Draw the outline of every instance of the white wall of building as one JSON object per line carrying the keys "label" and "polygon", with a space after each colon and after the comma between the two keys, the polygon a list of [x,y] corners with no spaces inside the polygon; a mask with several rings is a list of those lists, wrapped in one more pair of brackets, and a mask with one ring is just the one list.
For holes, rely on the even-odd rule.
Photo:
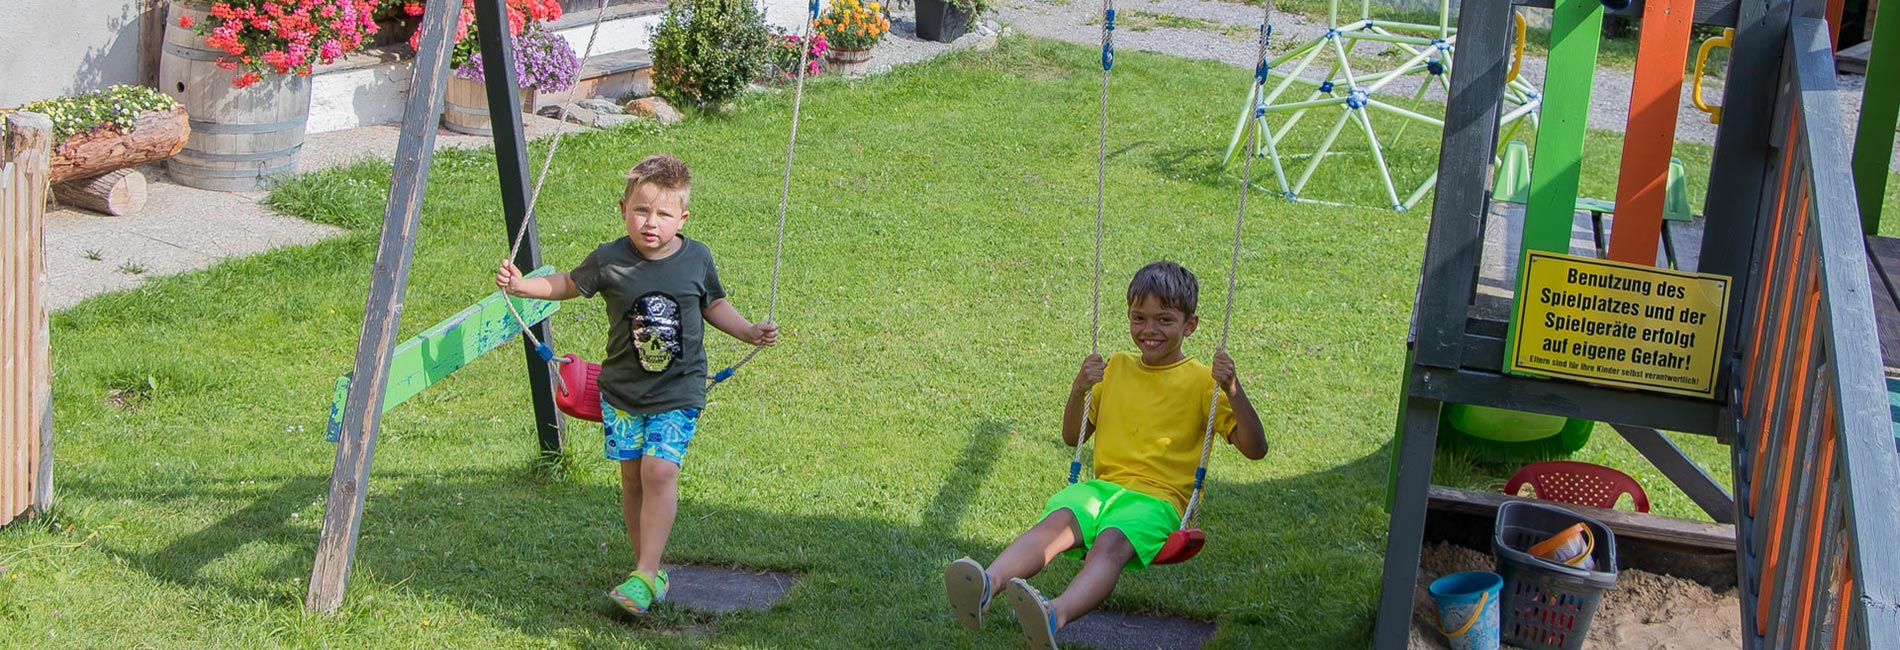
{"label": "white wall of building", "polygon": [[139,37],[142,0],[4,0],[0,5],[7,10],[5,19],[0,21],[0,106],[15,106],[29,101],[101,89],[114,83],[136,83],[139,70]]}

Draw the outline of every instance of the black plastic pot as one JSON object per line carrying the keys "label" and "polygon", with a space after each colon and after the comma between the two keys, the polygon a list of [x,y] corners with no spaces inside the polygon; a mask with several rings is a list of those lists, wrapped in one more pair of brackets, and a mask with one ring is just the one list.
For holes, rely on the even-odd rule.
{"label": "black plastic pot", "polygon": [[957,5],[946,0],[915,0],[916,32],[919,38],[944,43],[952,42],[965,34],[971,18]]}

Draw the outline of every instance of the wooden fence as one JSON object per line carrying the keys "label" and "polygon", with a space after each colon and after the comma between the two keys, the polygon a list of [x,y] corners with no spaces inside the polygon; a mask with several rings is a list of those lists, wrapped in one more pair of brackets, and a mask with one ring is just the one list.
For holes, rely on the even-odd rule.
{"label": "wooden fence", "polygon": [[52,126],[45,116],[13,112],[5,116],[6,134],[0,150],[0,526],[24,514],[44,510],[51,500],[51,423],[47,319],[41,295],[44,284],[43,221],[48,184]]}
{"label": "wooden fence", "polygon": [[1795,17],[1790,24],[1770,142],[1776,145],[1755,238],[1756,265],[1749,277],[1737,372],[1730,383],[1744,648],[1893,648],[1900,642],[1900,557],[1889,548],[1900,534],[1900,507],[1896,507],[1895,487],[1900,484],[1900,453],[1896,455],[1859,220],[1851,178],[1827,24],[1816,18]]}

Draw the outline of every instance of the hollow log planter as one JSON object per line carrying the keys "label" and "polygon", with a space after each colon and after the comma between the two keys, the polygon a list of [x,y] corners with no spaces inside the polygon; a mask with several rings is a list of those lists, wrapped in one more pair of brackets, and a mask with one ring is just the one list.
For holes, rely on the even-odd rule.
{"label": "hollow log planter", "polygon": [[147,111],[139,115],[129,132],[122,132],[116,129],[104,128],[66,138],[53,148],[50,175],[53,184],[89,178],[113,171],[166,159],[176,154],[183,148],[190,130],[184,106],[175,106],[169,110]]}

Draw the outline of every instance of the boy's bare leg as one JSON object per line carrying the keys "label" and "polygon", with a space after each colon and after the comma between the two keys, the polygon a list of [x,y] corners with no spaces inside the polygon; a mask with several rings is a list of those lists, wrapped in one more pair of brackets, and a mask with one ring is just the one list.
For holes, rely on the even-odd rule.
{"label": "boy's bare leg", "polygon": [[656,576],[661,563],[661,557],[676,516],[678,465],[654,456],[641,463],[640,480],[643,497],[641,502],[639,520],[642,525],[637,542],[637,569]]}
{"label": "boy's bare leg", "polygon": [[1031,577],[1047,566],[1056,556],[1077,546],[1081,539],[1079,526],[1072,512],[1066,509],[1059,509],[1046,517],[1014,540],[987,568],[990,596],[1001,592],[1010,579]]}
{"label": "boy's bare leg", "polygon": [[1049,602],[1056,612],[1058,629],[1085,615],[1101,604],[1111,593],[1127,562],[1135,556],[1135,550],[1120,529],[1110,528],[1099,534],[1084,560],[1084,566],[1062,594]]}
{"label": "boy's bare leg", "polygon": [[643,500],[643,491],[641,473],[642,460],[636,459],[619,461],[622,488],[621,501],[631,549],[638,557],[640,548],[641,512]]}

